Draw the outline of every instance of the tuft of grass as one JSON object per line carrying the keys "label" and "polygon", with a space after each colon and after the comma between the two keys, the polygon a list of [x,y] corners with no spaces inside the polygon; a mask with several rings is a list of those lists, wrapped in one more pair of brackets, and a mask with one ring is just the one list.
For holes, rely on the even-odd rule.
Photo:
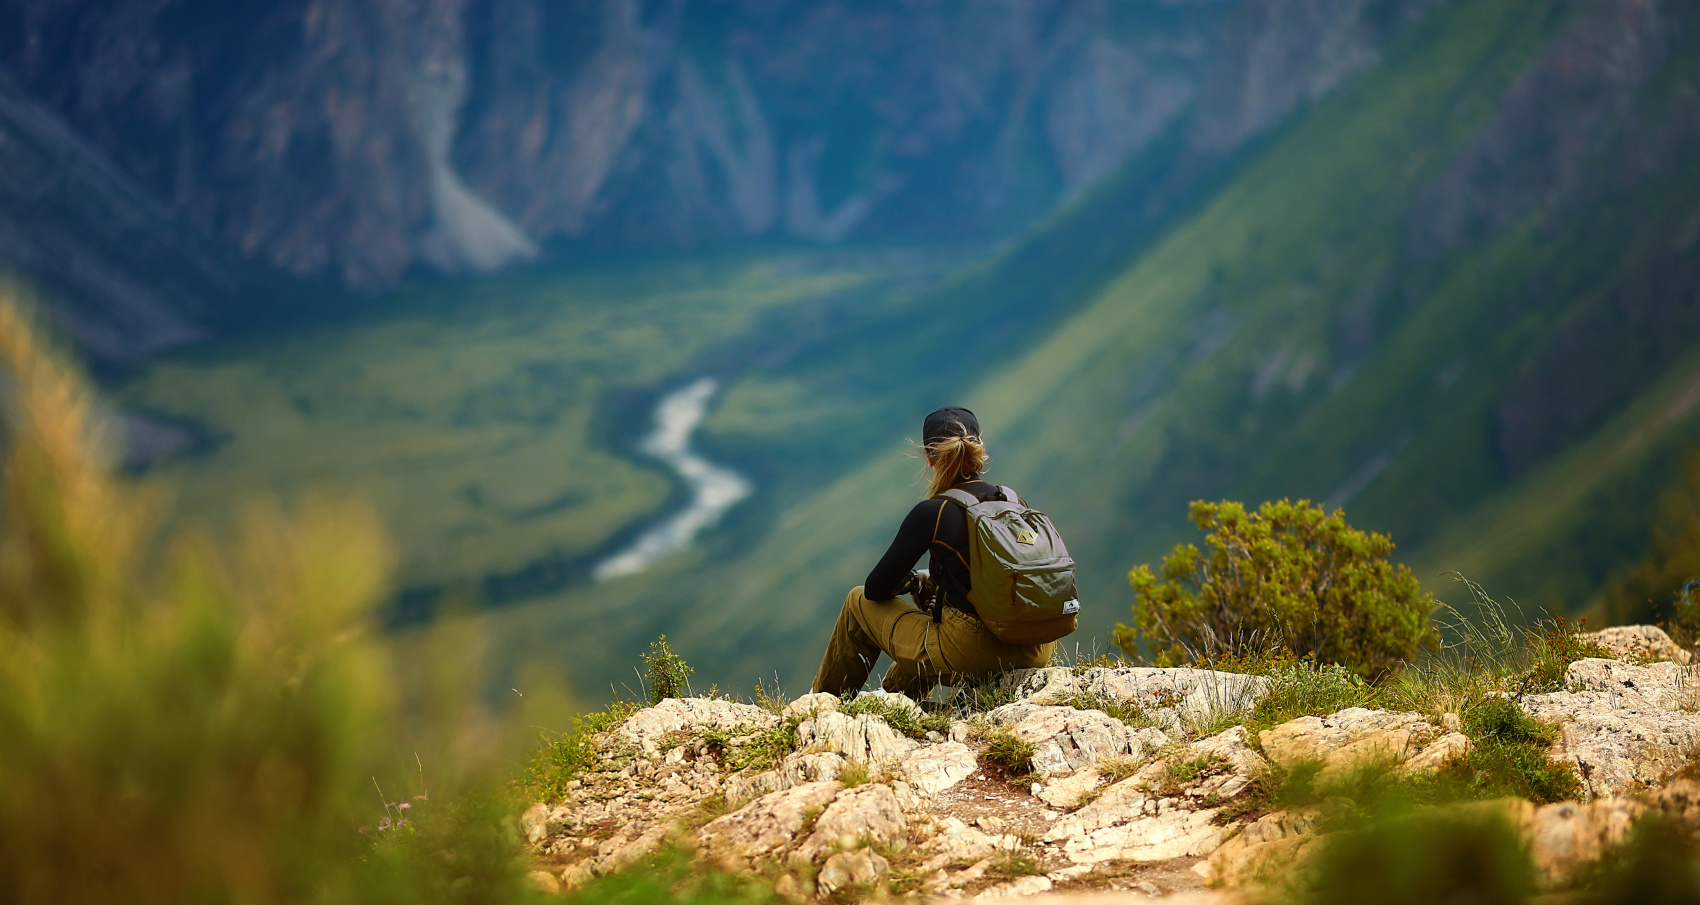
{"label": "tuft of grass", "polygon": [[1121,781],[1137,773],[1141,765],[1140,761],[1132,757],[1123,756],[1105,759],[1096,765],[1097,772],[1107,785]]}
{"label": "tuft of grass", "polygon": [[776,672],[771,689],[759,678],[756,682],[753,694],[755,704],[776,715],[781,715],[789,702],[780,684]]}
{"label": "tuft of grass", "polygon": [[1571,624],[1561,616],[1539,625],[1529,634],[1528,647],[1529,667],[1516,681],[1516,690],[1525,694],[1537,694],[1562,690],[1568,667],[1577,660],[1589,658],[1615,658],[1614,654],[1596,643],[1584,640],[1580,637],[1586,626],[1585,618]]}
{"label": "tuft of grass", "polygon": [[1045,870],[1037,858],[1027,851],[1019,849],[1001,850],[994,855],[988,867],[988,873],[1000,877],[1010,879],[1043,874]]}
{"label": "tuft of grass", "polygon": [[1132,728],[1157,727],[1158,723],[1146,710],[1131,700],[1111,695],[1076,694],[1067,701],[1067,705],[1082,710],[1098,710]]}
{"label": "tuft of grass", "polygon": [[1220,771],[1227,762],[1221,756],[1211,753],[1207,753],[1190,758],[1173,757],[1164,767],[1159,791],[1166,795],[1173,795]]}
{"label": "tuft of grass", "polygon": [[851,788],[872,782],[872,775],[867,765],[857,762],[850,762],[839,773],[837,779],[845,788]]}
{"label": "tuft of grass", "polygon": [[864,693],[840,707],[840,711],[848,716],[867,715],[877,716],[897,731],[911,738],[923,738],[930,731],[947,732],[950,721],[947,714],[917,713],[882,695]]}
{"label": "tuft of grass", "polygon": [[1380,691],[1349,670],[1335,664],[1321,664],[1308,660],[1293,660],[1277,664],[1268,674],[1271,681],[1270,690],[1253,711],[1251,729],[1266,728],[1304,716],[1324,716],[1353,706],[1378,707],[1384,703]]}
{"label": "tuft of grass", "polygon": [[681,656],[674,652],[668,643],[666,634],[662,634],[650,644],[649,650],[642,657],[644,668],[644,681],[650,704],[658,704],[665,699],[684,697],[689,691],[688,678],[694,671]]}
{"label": "tuft of grass", "polygon": [[758,772],[771,769],[796,748],[799,718],[793,717],[770,729],[763,729],[750,725],[742,725],[731,728],[705,727],[700,731],[711,755],[732,770],[752,770]]}
{"label": "tuft of grass", "polygon": [[1464,732],[1473,739],[1472,751],[1444,767],[1434,777],[1393,780],[1377,790],[1389,797],[1399,797],[1411,803],[1483,799],[1511,796],[1523,797],[1540,804],[1576,799],[1582,791],[1579,779],[1568,765],[1550,760],[1545,752],[1557,735],[1557,727],[1530,717],[1509,697],[1488,697],[1467,709],[1462,717]]}
{"label": "tuft of grass", "polygon": [[1012,774],[1023,775],[1031,773],[1033,768],[1032,761],[1036,751],[1032,744],[1021,739],[1008,730],[998,729],[990,732],[985,736],[986,746],[983,753],[985,759]]}

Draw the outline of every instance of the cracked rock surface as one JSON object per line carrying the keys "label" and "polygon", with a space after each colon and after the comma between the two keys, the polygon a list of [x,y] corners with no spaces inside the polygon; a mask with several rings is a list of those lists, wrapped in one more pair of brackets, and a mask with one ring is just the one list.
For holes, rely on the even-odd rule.
{"label": "cracked rock surface", "polygon": [[[898,898],[1085,902],[1108,890],[1166,901],[1229,904],[1271,872],[1299,863],[1327,839],[1319,809],[1271,810],[1255,790],[1269,771],[1316,763],[1320,778],[1371,763],[1413,774],[1439,770],[1472,749],[1457,716],[1353,708],[1286,721],[1251,733],[1244,724],[1198,736],[1199,717],[1236,701],[1246,719],[1268,688],[1267,679],[1192,669],[1053,669],[1013,671],[1002,682],[1016,699],[965,721],[921,723],[914,703],[895,695],[870,711],[829,695],[809,694],[776,710],[711,699],[666,700],[593,739],[598,763],[566,783],[562,800],[535,803],[520,816],[520,827],[539,865],[530,882],[541,891],[565,890],[636,863],[671,844],[723,864],[776,877],[776,890],[794,901],[879,890]],[[1669,779],[1700,745],[1700,723],[1687,667],[1673,657],[1662,661],[1587,659],[1570,664],[1563,691],[1517,699],[1526,712],[1560,724],[1550,757],[1576,765],[1591,800],[1539,806],[1513,799],[1467,806],[1500,809],[1525,835],[1543,882],[1555,883],[1621,844],[1640,815],[1656,810],[1689,827],[1700,827],[1700,784]],[[987,756],[992,738],[1006,735],[1033,747],[1032,763],[1014,769]],[[908,712],[907,735],[878,715],[881,709]]]}

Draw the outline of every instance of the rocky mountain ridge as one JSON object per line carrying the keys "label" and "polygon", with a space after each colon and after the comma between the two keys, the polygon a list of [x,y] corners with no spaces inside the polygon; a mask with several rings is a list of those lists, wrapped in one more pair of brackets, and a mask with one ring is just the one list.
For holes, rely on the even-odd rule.
{"label": "rocky mountain ridge", "polygon": [[608,0],[556,4],[532,0],[299,0],[241,8],[201,1],[93,3],[24,1],[0,10],[0,64],[64,123],[187,223],[245,255],[287,272],[369,290],[392,286],[409,267],[480,273],[535,256],[542,242],[573,240],[602,248],[678,248],[760,236],[808,240],[981,238],[1010,234],[1174,133],[1173,154],[1222,159],[1374,61],[1383,40],[1423,15],[1433,0],[1302,0],[1123,4],[1029,0],[995,6]]}
{"label": "rocky mountain ridge", "polygon": [[[1338,800],[1285,809],[1247,804],[1270,770],[1310,767],[1324,780],[1375,764],[1403,776],[1434,773],[1473,750],[1456,714],[1427,715],[1352,707],[1326,716],[1305,716],[1253,732],[1242,721],[1271,690],[1268,677],[1182,668],[1094,667],[1015,671],[997,680],[1008,702],[966,720],[932,717],[900,695],[805,695],[778,710],[714,698],[669,699],[635,713],[594,740],[598,762],[565,785],[563,798],[533,804],[520,820],[539,865],[531,877],[544,890],[569,888],[640,862],[666,846],[682,846],[725,866],[776,877],[779,891],[793,900],[852,900],[877,893],[925,899],[987,899],[1107,889],[1131,890],[1168,901],[1242,902],[1273,875],[1317,852],[1338,815]],[[1538,805],[1512,798],[1465,806],[1501,813],[1526,836],[1543,885],[1554,888],[1623,841],[1640,815],[1657,812],[1700,831],[1700,784],[1675,777],[1700,743],[1700,717],[1687,662],[1692,657],[1653,627],[1628,627],[1589,636],[1623,659],[1581,659],[1570,664],[1562,691],[1518,699],[1524,712],[1556,720],[1561,730],[1546,756],[1575,770],[1584,782],[1582,800]],[[1023,746],[1029,762],[1013,769],[1009,745]]]}

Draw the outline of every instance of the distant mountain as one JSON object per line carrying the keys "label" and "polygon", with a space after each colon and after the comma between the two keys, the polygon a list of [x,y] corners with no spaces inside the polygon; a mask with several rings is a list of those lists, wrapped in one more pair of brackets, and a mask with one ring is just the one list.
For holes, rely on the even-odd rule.
{"label": "distant mountain", "polygon": [[238,253],[289,273],[364,290],[385,289],[418,264],[444,272],[488,272],[560,243],[594,249],[702,247],[746,240],[982,240],[1015,234],[1179,128],[1172,155],[1220,160],[1374,63],[1385,40],[1421,17],[1434,0],[1021,0],[1004,4],[721,0],[280,0],[262,5],[211,0],[16,0],[0,7],[0,66],[161,208]]}

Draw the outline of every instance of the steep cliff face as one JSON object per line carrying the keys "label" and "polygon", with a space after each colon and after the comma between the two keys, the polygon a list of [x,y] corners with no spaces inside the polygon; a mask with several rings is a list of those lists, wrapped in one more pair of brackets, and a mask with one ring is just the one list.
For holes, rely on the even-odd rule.
{"label": "steep cliff face", "polygon": [[182,229],[171,211],[114,166],[0,71],[0,268],[28,276],[51,301],[45,312],[84,348],[111,358],[134,358],[204,336],[203,319],[224,300],[239,293],[246,284],[238,264],[193,230]]}
{"label": "steep cliff face", "polygon": [[181,218],[254,258],[298,276],[328,277],[357,289],[385,288],[416,263],[447,272],[488,271],[536,255],[540,241],[568,239],[599,247],[677,247],[776,235],[830,243],[856,238],[984,238],[1012,232],[1082,191],[1172,130],[1183,130],[1173,154],[1224,157],[1373,61],[1384,38],[1421,15],[1435,0],[1205,0],[1125,3],[1018,0],[997,5],[689,0],[286,0],[261,6],[204,0],[19,0],[0,11],[0,65]]}

